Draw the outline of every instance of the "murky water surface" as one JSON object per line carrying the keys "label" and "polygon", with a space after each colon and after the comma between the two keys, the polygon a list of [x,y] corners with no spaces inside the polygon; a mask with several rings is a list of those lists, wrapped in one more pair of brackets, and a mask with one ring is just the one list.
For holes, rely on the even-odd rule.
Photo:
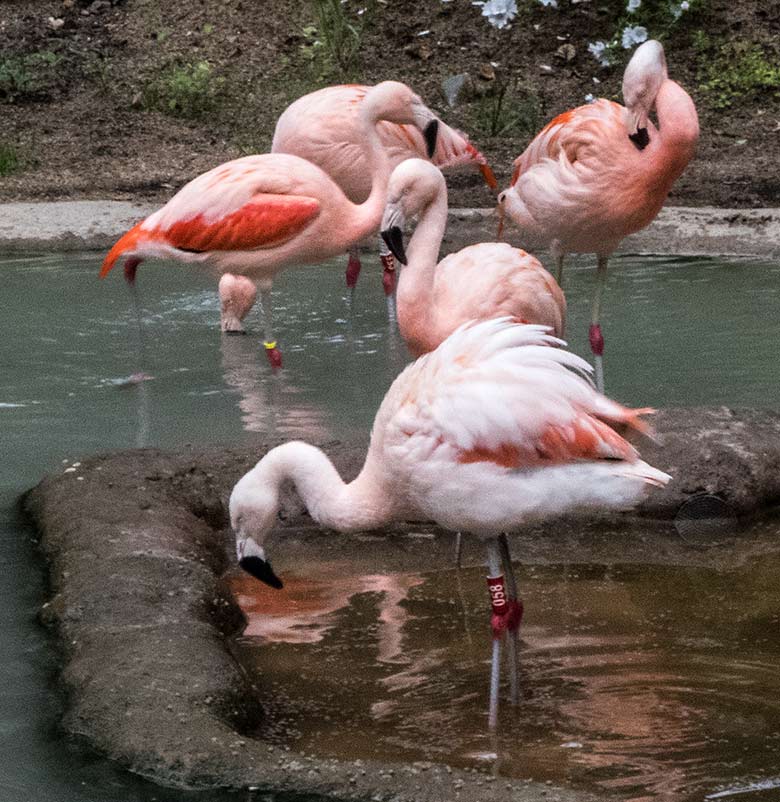
{"label": "murky water surface", "polygon": [[[778,564],[766,561],[730,571],[561,565],[522,570],[521,583],[527,606],[522,653],[523,700],[518,710],[502,709],[502,731],[494,744],[484,735],[488,645],[481,571],[427,570],[419,575],[351,576],[347,566],[321,566],[290,580],[287,605],[240,579],[239,591],[252,620],[245,648],[261,645],[272,652],[271,694],[286,717],[295,747],[341,755],[440,760],[467,766],[497,754],[499,772],[598,789],[622,799],[685,800],[756,787],[738,800],[780,799]],[[118,447],[253,442],[272,436],[317,439],[367,432],[378,404],[407,357],[388,325],[377,271],[370,257],[351,312],[344,297],[341,265],[289,271],[276,284],[276,321],[286,369],[271,377],[258,344],[258,316],[249,319],[250,337],[220,337],[214,279],[181,267],[144,265],[139,273],[145,357],[137,358],[139,338],[130,297],[119,275],[97,282],[97,256],[20,258],[0,263],[0,296],[4,301],[0,396],[3,456],[0,466],[0,600],[2,604],[0,664],[0,792],[12,800],[184,800],[186,796],[152,787],[67,744],[55,733],[59,701],[50,684],[54,655],[34,616],[43,596],[43,580],[26,530],[13,512],[14,499],[46,473],[84,454]],[[747,261],[615,259],[605,300],[606,376],[609,393],[627,403],[658,406],[715,403],[776,407],[780,373],[772,331],[780,298],[780,267]],[[569,339],[573,349],[585,355],[589,300],[596,276],[586,260],[568,268]],[[128,387],[126,378],[140,369],[154,378]]]}

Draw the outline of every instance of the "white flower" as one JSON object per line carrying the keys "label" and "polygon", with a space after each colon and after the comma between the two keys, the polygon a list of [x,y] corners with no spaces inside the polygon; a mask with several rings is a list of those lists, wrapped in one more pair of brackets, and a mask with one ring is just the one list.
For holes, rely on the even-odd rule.
{"label": "white flower", "polygon": [[636,10],[641,6],[642,0],[628,0],[628,3],[626,9],[628,13],[632,13]]}
{"label": "white flower", "polygon": [[621,42],[623,49],[629,49],[635,45],[640,44],[646,41],[648,37],[648,33],[646,28],[642,26],[627,26],[622,33]]}
{"label": "white flower", "polygon": [[593,94],[589,93],[585,96],[584,100],[585,98],[586,103],[590,103],[594,102],[595,98]]}
{"label": "white flower", "polygon": [[539,1],[543,6],[548,7],[557,7],[557,0],[539,0]]}
{"label": "white flower", "polygon": [[689,2],[687,0],[683,0],[679,6],[675,5],[672,5],[671,10],[673,16],[675,20],[678,20],[681,16],[683,12],[689,10],[690,6]]}
{"label": "white flower", "polygon": [[611,58],[607,50],[607,44],[601,40],[588,44],[588,50],[599,63],[603,66],[609,66],[611,62]]}
{"label": "white flower", "polygon": [[486,0],[483,2],[474,2],[473,5],[482,6],[482,16],[487,17],[490,24],[499,29],[505,28],[517,13],[517,6],[515,0]]}

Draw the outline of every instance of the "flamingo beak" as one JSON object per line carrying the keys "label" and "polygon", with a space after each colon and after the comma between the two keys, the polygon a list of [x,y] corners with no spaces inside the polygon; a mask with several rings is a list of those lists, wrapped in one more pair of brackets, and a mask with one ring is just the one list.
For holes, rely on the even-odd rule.
{"label": "flamingo beak", "polygon": [[640,127],[634,134],[629,134],[629,138],[637,148],[641,151],[648,145],[650,141],[648,131],[646,127]]}
{"label": "flamingo beak", "polygon": [[256,556],[248,556],[243,558],[239,562],[239,566],[248,573],[262,582],[276,589],[283,589],[283,582],[274,572],[270,563]]}
{"label": "flamingo beak", "polygon": [[432,159],[436,149],[438,133],[439,123],[438,119],[432,119],[425,127],[423,133],[426,145],[427,158]]}
{"label": "flamingo beak", "polygon": [[383,240],[394,256],[402,265],[407,265],[407,258],[405,252],[403,240],[403,233],[400,227],[394,225],[389,228],[380,232]]}

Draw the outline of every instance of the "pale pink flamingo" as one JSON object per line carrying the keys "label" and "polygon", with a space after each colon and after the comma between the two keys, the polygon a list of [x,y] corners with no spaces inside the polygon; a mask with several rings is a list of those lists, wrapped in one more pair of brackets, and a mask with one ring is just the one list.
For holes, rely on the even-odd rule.
{"label": "pale pink flamingo", "polygon": [[[668,78],[663,46],[653,39],[639,46],[626,68],[623,80],[625,107],[604,98],[558,115],[539,133],[515,163],[510,187],[499,196],[499,213],[502,219],[504,212],[520,227],[525,245],[549,247],[557,263],[557,280],[561,283],[564,256],[568,253],[596,253],[598,262],[598,284],[593,303],[589,339],[595,357],[597,384],[603,390],[603,339],[599,319],[609,257],[624,237],[645,227],[657,216],[672,186],[694,154],[699,132],[697,113],[690,96],[675,82]],[[654,106],[660,127],[656,128],[648,116]]]}
{"label": "pale pink flamingo", "polygon": [[254,281],[244,276],[226,273],[221,276],[218,287],[220,300],[221,322],[221,331],[230,334],[245,334],[242,322],[256,301],[257,287]]}
{"label": "pale pink flamingo", "polygon": [[[399,330],[411,353],[416,357],[434,349],[462,324],[468,321],[510,316],[517,322],[543,324],[560,337],[564,332],[566,303],[563,293],[552,276],[535,257],[506,243],[493,242],[474,244],[447,256],[436,264],[447,221],[447,187],[441,171],[431,163],[418,159],[409,159],[397,165],[390,178],[386,205],[381,225],[382,237],[403,267],[398,281],[397,312]],[[403,231],[406,223],[417,217],[418,222],[406,249],[403,243]]]}
{"label": "pale pink flamingo", "polygon": [[100,275],[105,276],[119,259],[125,257],[125,275],[132,283],[139,263],[147,258],[170,258],[185,262],[207,264],[220,272],[238,273],[263,282],[260,291],[264,320],[266,351],[273,367],[281,365],[281,356],[273,339],[270,322],[271,304],[270,286],[274,275],[286,266],[317,263],[343,252],[375,231],[384,206],[390,163],[376,128],[380,120],[419,126],[433,151],[439,120],[405,84],[388,81],[374,86],[361,103],[359,114],[367,162],[373,179],[370,193],[363,203],[354,204],[322,169],[300,157],[278,153],[244,157],[221,165],[187,183],[166,205],[127,232],[106,255]]}
{"label": "pale pink flamingo", "polygon": [[[366,158],[359,113],[361,106],[372,87],[363,85],[338,85],[321,89],[299,98],[284,111],[277,122],[271,151],[297,155],[321,167],[338,184],[353,203],[363,203],[370,193],[373,179],[372,168]],[[467,136],[440,121],[435,149],[431,149],[432,140],[427,140],[416,127],[384,121],[378,125],[379,136],[393,168],[403,160],[414,157],[428,158],[444,171],[468,168],[479,170],[490,188],[496,190],[497,182],[485,158],[470,142]],[[386,294],[390,295],[394,288],[394,266],[392,255],[382,245],[383,285]],[[350,248],[346,277],[348,287],[354,288],[361,268],[357,243]],[[377,229],[381,220],[376,218]]]}
{"label": "pale pink flamingo", "polygon": [[637,451],[610,426],[615,423],[643,430],[639,415],[650,410],[629,410],[598,393],[582,373],[591,369],[581,358],[553,345],[564,345],[540,326],[516,324],[505,318],[463,325],[436,349],[408,366],[392,384],[376,415],[366,460],[358,477],[346,485],[322,450],[302,442],[290,442],[271,450],[236,483],[230,498],[230,515],[240,567],[273,587],[283,587],[268,560],[263,544],[276,523],[282,485],[292,481],[313,519],[322,526],[345,533],[378,528],[395,521],[434,521],[447,528],[472,532],[487,541],[494,638],[489,715],[490,728],[496,728],[501,635],[508,630],[511,694],[517,699],[516,636],[522,609],[517,599],[506,539],[501,533],[585,509],[603,510],[628,507],[642,498],[648,485],[664,486],[671,477],[640,460]]}

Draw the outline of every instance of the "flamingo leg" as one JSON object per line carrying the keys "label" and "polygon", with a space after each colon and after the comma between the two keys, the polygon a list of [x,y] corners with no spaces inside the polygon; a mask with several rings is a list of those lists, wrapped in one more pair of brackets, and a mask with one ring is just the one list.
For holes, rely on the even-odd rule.
{"label": "flamingo leg", "polygon": [[462,533],[458,531],[455,536],[455,551],[454,549],[455,564],[456,568],[461,569],[462,551]]}
{"label": "flamingo leg", "polygon": [[354,304],[355,290],[359,275],[362,268],[358,246],[354,245],[348,249],[348,262],[345,274],[346,284],[350,292],[349,301],[350,311]]}
{"label": "flamingo leg", "polygon": [[513,620],[507,628],[507,657],[510,686],[510,701],[512,705],[517,705],[519,701],[518,655],[519,647],[519,627],[522,614],[522,604],[518,598],[516,580],[513,569],[507,536],[502,533],[498,540],[504,572],[505,572],[508,598],[518,606],[520,613],[516,621]]}
{"label": "flamingo leg", "polygon": [[607,276],[608,256],[598,255],[598,261],[597,286],[592,308],[591,321],[589,332],[589,342],[594,356],[596,384],[598,391],[604,393],[604,379],[603,360],[604,340],[599,321],[600,317],[602,298]]}
{"label": "flamingo leg", "polygon": [[272,334],[272,311],[271,290],[270,285],[260,289],[263,328],[264,334],[264,339],[263,343],[266,354],[270,364],[273,369],[277,369],[282,367],[282,356],[277,347],[277,343]]}
{"label": "flamingo leg", "polygon": [[562,283],[564,260],[564,254],[558,254],[555,256],[556,266],[556,273],[555,277],[558,284],[562,289]]}
{"label": "flamingo leg", "polygon": [[[497,728],[498,717],[501,649],[501,632],[497,633],[493,626],[492,660],[491,667],[488,724],[489,729],[494,732]],[[488,552],[488,568],[489,574],[488,578],[489,588],[491,592],[491,603],[493,607],[495,618],[496,600],[491,580],[501,578],[501,557],[497,539],[490,539],[487,544]]]}

